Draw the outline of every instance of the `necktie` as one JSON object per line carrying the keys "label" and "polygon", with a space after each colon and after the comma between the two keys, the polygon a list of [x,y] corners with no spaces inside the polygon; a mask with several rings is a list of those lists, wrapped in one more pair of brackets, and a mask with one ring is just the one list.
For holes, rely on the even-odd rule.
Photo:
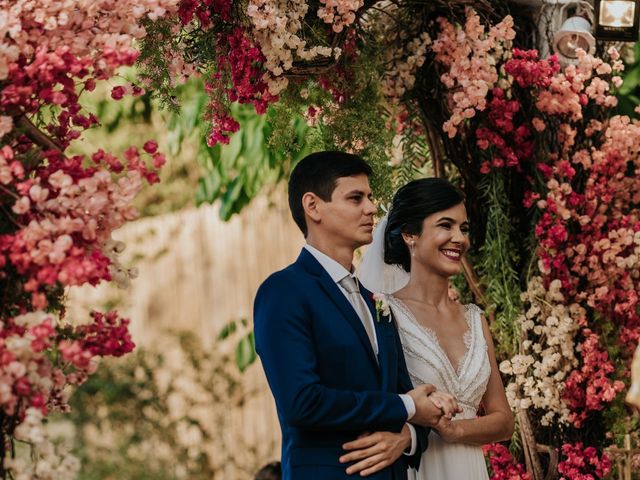
{"label": "necktie", "polygon": [[350,302],[361,320],[369,339],[373,350],[377,354],[375,346],[376,345],[374,327],[369,320],[369,310],[360,292],[354,277],[348,275],[339,281],[339,284],[347,291]]}

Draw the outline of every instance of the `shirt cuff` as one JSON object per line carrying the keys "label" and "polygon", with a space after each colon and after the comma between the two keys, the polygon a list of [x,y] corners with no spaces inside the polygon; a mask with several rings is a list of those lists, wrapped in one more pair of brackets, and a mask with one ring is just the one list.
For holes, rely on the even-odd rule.
{"label": "shirt cuff", "polygon": [[405,425],[407,425],[410,431],[411,439],[411,444],[410,449],[409,451],[405,450],[403,453],[404,455],[411,456],[415,454],[417,449],[417,436],[416,431],[413,425],[412,425],[408,423]]}
{"label": "shirt cuff", "polygon": [[416,412],[416,408],[415,403],[411,396],[406,394],[401,394],[399,395],[407,411],[407,423],[414,416]]}

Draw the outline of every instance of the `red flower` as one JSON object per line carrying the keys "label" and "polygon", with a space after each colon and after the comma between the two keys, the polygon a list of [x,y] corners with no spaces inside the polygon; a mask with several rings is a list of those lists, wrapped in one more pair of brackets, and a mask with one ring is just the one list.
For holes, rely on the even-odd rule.
{"label": "red flower", "polygon": [[124,87],[122,86],[117,86],[112,89],[111,93],[111,97],[116,100],[119,100],[123,98],[125,93],[126,92]]}

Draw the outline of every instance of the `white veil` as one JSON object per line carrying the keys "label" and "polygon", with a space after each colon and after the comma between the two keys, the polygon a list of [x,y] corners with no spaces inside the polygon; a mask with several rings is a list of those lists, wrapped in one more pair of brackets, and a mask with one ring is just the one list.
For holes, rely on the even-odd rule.
{"label": "white veil", "polygon": [[410,274],[398,265],[392,265],[384,263],[384,239],[388,218],[387,213],[378,223],[373,234],[373,240],[371,244],[367,249],[357,270],[357,277],[368,290],[375,293],[391,294],[401,289],[408,283]]}

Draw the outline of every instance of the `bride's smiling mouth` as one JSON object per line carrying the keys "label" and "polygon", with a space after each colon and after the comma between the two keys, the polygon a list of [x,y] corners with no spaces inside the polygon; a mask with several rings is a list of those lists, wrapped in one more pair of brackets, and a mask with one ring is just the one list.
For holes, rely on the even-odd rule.
{"label": "bride's smiling mouth", "polygon": [[440,252],[448,259],[452,261],[456,261],[457,262],[461,260],[462,254],[462,250],[458,249],[440,249]]}

